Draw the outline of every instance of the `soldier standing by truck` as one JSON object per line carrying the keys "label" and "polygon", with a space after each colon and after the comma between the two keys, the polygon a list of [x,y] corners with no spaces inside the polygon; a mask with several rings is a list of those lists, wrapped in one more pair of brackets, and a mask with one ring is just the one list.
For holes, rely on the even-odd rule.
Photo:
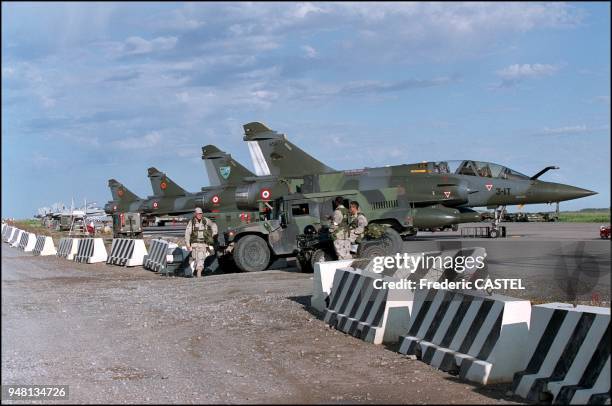
{"label": "soldier standing by truck", "polygon": [[338,259],[351,259],[352,257],[350,250],[351,246],[349,224],[349,212],[343,204],[343,198],[339,195],[335,200],[336,207],[331,220],[330,230],[334,243],[334,248]]}
{"label": "soldier standing by truck", "polygon": [[196,207],[195,212],[195,216],[188,222],[185,232],[185,240],[187,248],[192,254],[193,261],[195,261],[196,277],[200,277],[203,269],[206,257],[214,254],[214,238],[218,233],[218,226],[211,220],[203,216],[202,208]]}
{"label": "soldier standing by truck", "polygon": [[360,211],[359,207],[359,203],[356,201],[351,201],[349,207],[350,212],[349,225],[350,234],[349,237],[351,244],[360,243],[365,231],[366,226],[368,225],[368,221],[364,214]]}

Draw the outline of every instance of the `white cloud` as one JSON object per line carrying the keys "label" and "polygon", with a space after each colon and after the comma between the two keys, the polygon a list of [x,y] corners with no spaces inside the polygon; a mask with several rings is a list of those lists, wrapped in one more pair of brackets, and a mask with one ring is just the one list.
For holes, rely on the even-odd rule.
{"label": "white cloud", "polygon": [[538,63],[534,64],[513,64],[496,72],[502,79],[511,81],[520,80],[526,78],[532,78],[542,76],[549,76],[553,74],[558,70],[558,66],[547,64],[541,64]]}
{"label": "white cloud", "polygon": [[301,19],[305,18],[309,14],[314,14],[324,12],[323,9],[309,2],[300,3],[295,6],[291,13],[294,17]]}
{"label": "white cloud", "polygon": [[589,130],[586,125],[576,125],[574,126],[566,126],[562,127],[552,128],[545,127],[541,133],[547,135],[575,134],[585,133]]}
{"label": "white cloud", "polygon": [[174,10],[169,14],[165,11],[163,12],[163,16],[157,15],[152,17],[150,26],[157,28],[176,31],[190,31],[195,30],[205,25],[205,22],[197,18],[194,18],[188,10],[181,9],[179,10]]}
{"label": "white cloud", "polygon": [[144,149],[151,148],[159,144],[162,138],[160,133],[157,131],[152,131],[143,136],[137,137],[128,137],[112,142],[115,146],[121,149],[129,150],[136,149]]}
{"label": "white cloud", "polygon": [[591,133],[599,131],[605,131],[609,130],[609,126],[589,126],[582,124],[581,125],[565,126],[552,128],[546,127],[540,131],[535,134],[538,135],[548,135],[552,136],[561,135],[571,135],[584,134]]}
{"label": "white cloud", "polygon": [[15,68],[8,66],[4,67],[2,67],[2,78],[10,78],[14,76],[16,71],[15,72]]}
{"label": "white cloud", "polygon": [[161,52],[170,50],[174,48],[178,41],[178,37],[158,37],[151,40],[147,40],[137,36],[133,36],[126,39],[123,43],[119,45],[117,51],[119,55],[139,55],[157,52]]}
{"label": "white cloud", "polygon": [[34,152],[31,156],[30,161],[35,167],[40,168],[54,168],[58,166],[58,162],[54,159],[51,158],[46,155],[42,154],[39,152]]}
{"label": "white cloud", "polygon": [[305,57],[308,58],[314,58],[316,57],[318,53],[317,53],[316,49],[311,46],[307,45],[303,45],[302,48],[302,49],[305,53]]}

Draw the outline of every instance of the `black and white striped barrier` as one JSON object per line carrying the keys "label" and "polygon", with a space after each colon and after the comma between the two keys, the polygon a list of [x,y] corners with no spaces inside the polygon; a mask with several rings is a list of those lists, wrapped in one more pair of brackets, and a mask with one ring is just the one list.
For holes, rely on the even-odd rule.
{"label": "black and white striped barrier", "polygon": [[514,373],[521,369],[529,326],[531,306],[529,301],[497,295],[491,295],[478,291],[418,290],[415,295],[415,303],[407,334],[401,338],[400,353],[416,356],[426,363],[447,372],[456,373],[464,379],[481,384],[511,382]]}
{"label": "black and white striped barrier", "polygon": [[24,231],[21,235],[19,243],[17,247],[18,249],[23,250],[27,243],[29,238],[29,233]]}
{"label": "black and white striped barrier", "polygon": [[36,235],[32,233],[27,232],[23,232],[19,246],[19,250],[26,252],[32,252],[36,243]]}
{"label": "black and white striped barrier", "polygon": [[413,292],[406,289],[390,289],[383,287],[381,281],[399,281],[399,279],[388,277],[382,277],[378,274],[360,269],[347,268],[336,270],[329,298],[329,304],[325,311],[324,321],[332,327],[365,341],[377,344],[397,342],[398,338],[407,328],[413,303]]}
{"label": "black and white striped barrier", "polygon": [[8,241],[10,235],[12,231],[13,227],[7,225],[3,228],[2,233],[2,239],[4,242]]}
{"label": "black and white striped barrier", "polygon": [[524,351],[528,356],[521,371],[514,376],[512,391],[516,394],[530,401],[552,400],[553,404],[610,404],[610,308],[587,306],[576,306],[560,302],[533,306],[529,339]]}
{"label": "black and white striped barrier", "polygon": [[143,267],[148,270],[165,274],[175,273],[184,263],[189,254],[184,248],[180,247],[176,244],[162,239],[152,239],[149,248],[149,253],[144,258]]}
{"label": "black and white striped barrier", "polygon": [[33,254],[39,256],[43,256],[56,255],[57,253],[52,237],[48,236],[43,236],[41,235],[37,237],[35,246],[33,250]]}
{"label": "black and white striped barrier", "polygon": [[108,255],[102,238],[84,238],[79,241],[76,255],[74,257],[74,261],[82,263],[87,263],[89,264],[102,262],[106,262]]}
{"label": "black and white striped barrier", "polygon": [[325,310],[328,304],[335,275],[337,270],[349,267],[354,261],[350,259],[346,260],[331,261],[315,263],[313,277],[313,292],[311,299],[310,306],[321,313],[325,312]]}
{"label": "black and white striped barrier", "polygon": [[78,250],[79,243],[81,239],[77,238],[65,237],[61,238],[57,252],[57,256],[70,260],[74,260],[75,255],[77,254]]}
{"label": "black and white striped barrier", "polygon": [[[398,267],[394,266],[385,269],[379,274],[383,275],[417,282],[421,279],[432,281],[467,279],[473,279],[477,277],[486,277],[487,273],[486,262],[486,249],[479,247],[471,247],[471,248],[415,253],[406,254],[407,258],[405,262],[413,266]],[[336,270],[348,267],[379,273],[377,269],[375,259],[355,259],[323,262],[315,264],[313,278],[313,293],[311,299],[311,306],[320,312],[324,312],[331,289]],[[459,257],[472,258],[468,265],[458,272],[456,262],[454,262],[455,268],[446,266],[445,259]],[[485,266],[480,269],[476,269],[476,261],[479,257],[483,259]]]}
{"label": "black and white striped barrier", "polygon": [[8,243],[10,242],[13,236],[17,229],[15,227],[9,226],[7,229],[3,238],[4,241]]}
{"label": "black and white striped barrier", "polygon": [[144,240],[140,239],[113,239],[111,248],[111,252],[106,262],[107,264],[123,266],[139,266],[143,265],[143,259],[146,254],[147,256],[147,250],[144,243]]}
{"label": "black and white striped barrier", "polygon": [[20,243],[22,236],[22,235],[24,232],[23,230],[17,229],[13,236],[12,240],[10,242],[10,246],[14,248],[18,247]]}

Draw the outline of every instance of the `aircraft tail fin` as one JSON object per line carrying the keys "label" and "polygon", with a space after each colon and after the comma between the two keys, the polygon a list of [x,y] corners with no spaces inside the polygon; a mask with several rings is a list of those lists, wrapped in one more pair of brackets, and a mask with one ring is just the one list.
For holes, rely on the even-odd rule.
{"label": "aircraft tail fin", "polygon": [[285,135],[272,130],[265,125],[259,122],[251,122],[243,126],[245,133],[243,140],[247,142],[252,159],[258,176],[272,175],[285,177],[300,176],[311,174],[318,174],[336,171],[310,155],[289,141]]}
{"label": "aircraft tail fin", "polygon": [[109,179],[108,183],[109,189],[110,187],[112,197],[114,201],[120,201],[128,203],[136,201],[141,199],[135,194],[129,190],[121,183],[114,179]]}
{"label": "aircraft tail fin", "polygon": [[202,148],[202,156],[209,179],[210,185],[215,186],[234,184],[241,182],[243,178],[256,176],[252,172],[231,157],[232,156],[213,145],[207,145]]}
{"label": "aircraft tail fin", "polygon": [[148,176],[150,180],[154,195],[159,196],[167,196],[169,197],[184,196],[188,193],[181,187],[169,178],[168,178],[166,174],[160,171],[153,167],[149,167],[148,170]]}

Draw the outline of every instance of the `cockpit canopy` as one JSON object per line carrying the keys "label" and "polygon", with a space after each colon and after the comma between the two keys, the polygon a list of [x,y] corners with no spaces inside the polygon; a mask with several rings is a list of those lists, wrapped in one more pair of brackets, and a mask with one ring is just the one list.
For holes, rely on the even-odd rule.
{"label": "cockpit canopy", "polygon": [[439,173],[443,173],[473,176],[514,180],[529,180],[528,176],[501,165],[488,162],[467,160],[461,161],[449,161],[425,162],[421,164],[417,164],[421,170],[415,170],[420,172]]}

